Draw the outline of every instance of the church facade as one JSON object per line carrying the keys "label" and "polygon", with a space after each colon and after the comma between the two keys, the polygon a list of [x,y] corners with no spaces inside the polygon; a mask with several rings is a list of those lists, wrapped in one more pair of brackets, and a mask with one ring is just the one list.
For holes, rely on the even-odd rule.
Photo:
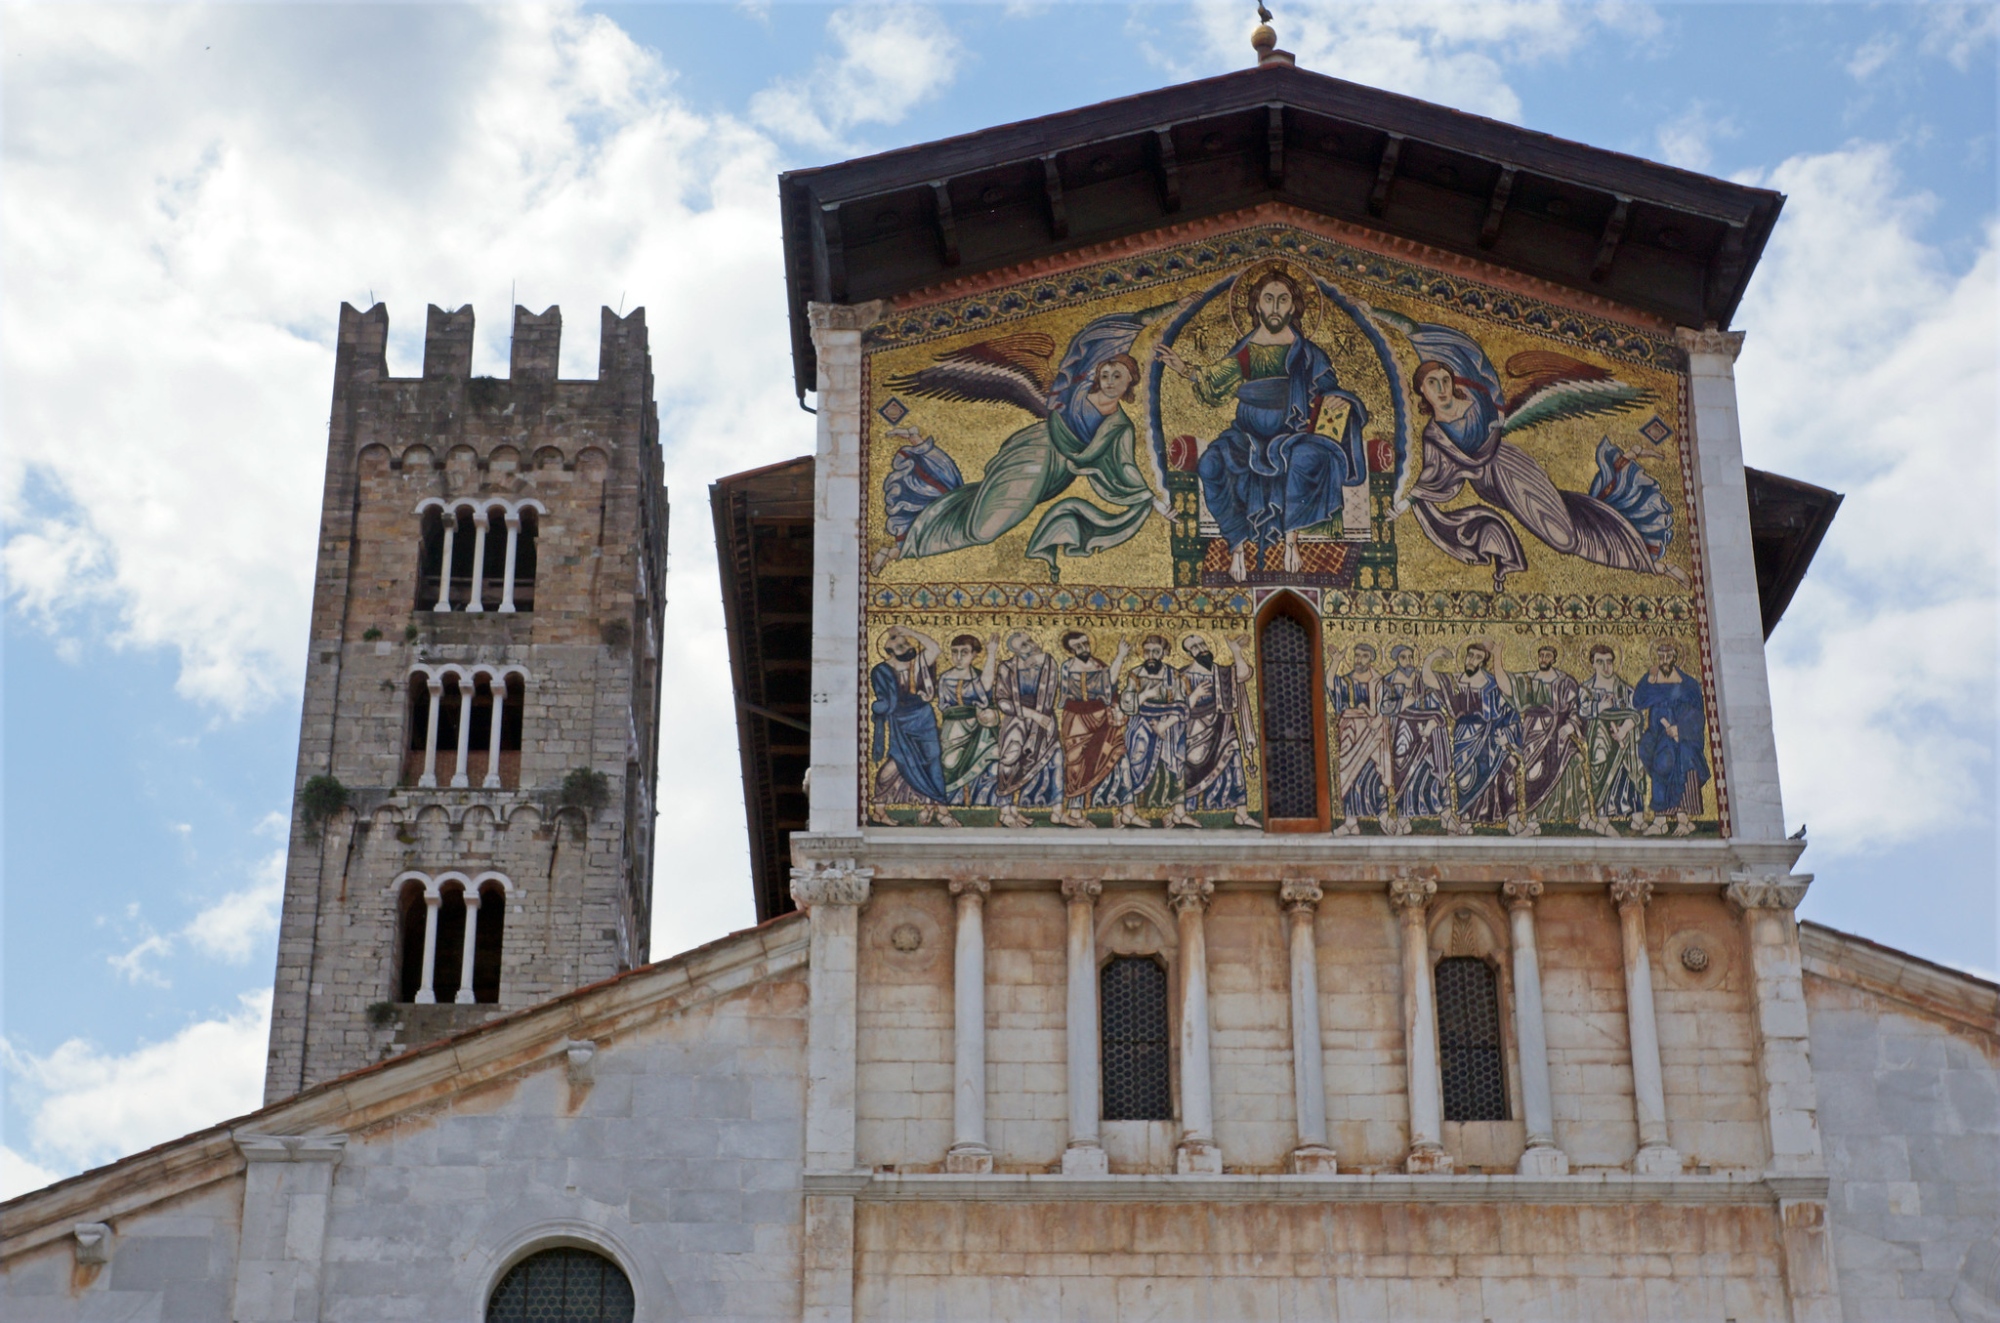
{"label": "church facade", "polygon": [[714,487],[760,926],[671,959],[645,964],[665,520],[642,317],[607,318],[599,380],[560,382],[521,312],[511,381],[469,378],[469,315],[436,312],[422,381],[386,378],[383,313],[344,311],[313,647],[266,1108],[0,1206],[0,1283],[10,1318],[1782,1320],[2000,1319],[2000,989],[1795,917],[1810,884],[1783,819],[1763,648],[1839,498],[1742,464],[1729,320],[1783,199],[1309,74],[1263,40],[1256,69],[782,180],[798,387],[816,393],[815,453]]}

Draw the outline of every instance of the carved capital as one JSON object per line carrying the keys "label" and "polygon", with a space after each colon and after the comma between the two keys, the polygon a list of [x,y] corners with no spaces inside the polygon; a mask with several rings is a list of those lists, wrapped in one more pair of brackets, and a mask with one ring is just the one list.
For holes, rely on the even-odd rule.
{"label": "carved capital", "polygon": [[954,877],[948,883],[948,889],[954,897],[970,892],[983,898],[990,893],[991,887],[990,880],[984,878]]}
{"label": "carved capital", "polygon": [[844,905],[859,906],[868,900],[874,869],[857,867],[851,858],[793,867],[790,893],[800,910],[808,910],[817,905]]}
{"label": "carved capital", "polygon": [[1321,887],[1309,879],[1288,879],[1282,882],[1279,895],[1282,907],[1289,912],[1313,912],[1322,901],[1324,893]]}
{"label": "carved capital", "polygon": [[1437,883],[1433,880],[1400,875],[1390,884],[1389,895],[1392,905],[1407,917],[1413,915],[1420,917],[1436,895]]}
{"label": "carved capital", "polygon": [[1103,885],[1101,880],[1094,878],[1069,878],[1061,881],[1061,892],[1066,902],[1075,903],[1079,901],[1093,905],[1102,892]]}
{"label": "carved capital", "polygon": [[1172,880],[1169,885],[1169,902],[1177,914],[1202,911],[1211,903],[1215,885],[1207,879],[1198,877],[1183,877]]}
{"label": "carved capital", "polygon": [[861,331],[879,320],[884,304],[880,299],[851,304],[808,302],[808,322],[814,332],[833,330]]}
{"label": "carved capital", "polygon": [[341,1161],[348,1136],[343,1134],[300,1136],[285,1136],[244,1132],[235,1132],[232,1137],[242,1156],[249,1162],[326,1162],[334,1165]]}
{"label": "carved capital", "polygon": [[1544,885],[1537,881],[1511,881],[1503,884],[1503,893],[1506,899],[1507,907],[1511,910],[1531,908],[1543,893]]}
{"label": "carved capital", "polygon": [[1792,911],[1804,899],[1813,878],[1811,874],[1733,873],[1723,894],[1738,908],[1745,911],[1762,909]]}
{"label": "carved capital", "polygon": [[1634,876],[1614,878],[1609,887],[1611,897],[1615,905],[1622,910],[1629,905],[1636,904],[1642,907],[1650,902],[1653,887],[1651,882]]}
{"label": "carved capital", "polygon": [[1744,333],[1739,331],[1722,331],[1711,326],[1700,330],[1686,327],[1676,328],[1675,337],[1678,344],[1690,355],[1719,355],[1733,363],[1740,353],[1744,340]]}

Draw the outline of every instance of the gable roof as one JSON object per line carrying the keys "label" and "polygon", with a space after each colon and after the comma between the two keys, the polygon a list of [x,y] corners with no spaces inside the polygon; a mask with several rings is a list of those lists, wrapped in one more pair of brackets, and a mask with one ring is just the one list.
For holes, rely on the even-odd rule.
{"label": "gable roof", "polygon": [[1272,61],[1249,69],[908,148],[781,175],[780,189],[796,387],[801,395],[815,385],[816,365],[805,304],[891,298],[938,283],[1179,222],[1276,200],[1608,298],[1686,326],[1728,325],[1784,201],[1783,195],[1580,144]]}
{"label": "gable roof", "polygon": [[1800,938],[1805,970],[1810,975],[1856,987],[1907,1005],[1927,1014],[1948,1019],[1991,1036],[2000,1037],[2000,985],[1965,971],[1937,963],[1862,937],[1809,921],[1800,923]]}
{"label": "gable roof", "polygon": [[306,1089],[292,1097],[0,1203],[0,1262],[66,1236],[78,1222],[109,1220],[235,1176],[245,1164],[234,1143],[237,1133],[304,1135],[373,1126],[402,1113],[435,1106],[457,1094],[550,1065],[571,1039],[610,1037],[806,965],[810,931],[803,916],[787,915],[656,963],[645,965]]}

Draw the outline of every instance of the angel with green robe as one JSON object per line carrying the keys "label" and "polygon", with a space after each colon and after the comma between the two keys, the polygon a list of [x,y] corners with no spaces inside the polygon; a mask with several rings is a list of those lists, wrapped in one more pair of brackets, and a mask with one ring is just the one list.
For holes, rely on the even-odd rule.
{"label": "angel with green robe", "polygon": [[[1047,562],[1052,577],[1058,577],[1057,555],[1086,556],[1130,540],[1152,514],[1172,515],[1160,480],[1140,467],[1140,452],[1151,465],[1151,449],[1137,446],[1135,429],[1123,406],[1134,398],[1140,369],[1129,351],[1141,331],[1174,309],[1170,305],[1133,313],[1110,314],[1091,321],[1075,336],[1053,376],[1047,374],[1055,341],[1038,331],[1001,336],[941,355],[931,366],[889,381],[892,390],[919,397],[1012,404],[1035,419],[1006,438],[977,481],[967,482],[933,438],[902,432],[917,443],[900,447],[883,482],[888,531],[894,541],[876,552],[870,568],[877,572],[896,559],[933,556],[992,543],[1049,502],[1028,538],[1026,556]],[[1065,494],[1082,477],[1096,501]]]}

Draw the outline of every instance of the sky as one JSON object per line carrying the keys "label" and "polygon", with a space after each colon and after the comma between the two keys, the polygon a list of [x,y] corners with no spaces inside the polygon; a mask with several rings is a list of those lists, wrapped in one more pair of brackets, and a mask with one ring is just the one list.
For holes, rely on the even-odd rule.
{"label": "sky", "polygon": [[[720,3],[604,6],[18,5],[0,10],[0,561],[5,577],[0,763],[0,1198],[254,1108],[259,1101],[339,303],[388,304],[391,372],[417,374],[426,304],[476,306],[476,371],[504,375],[510,301],[565,309],[564,376],[595,374],[597,306],[647,307],[673,508],[653,952],[662,957],[754,922],[707,487],[718,476],[810,452],[813,423],[792,398],[775,175],[1244,67],[1252,4],[846,6]],[[2000,261],[1996,256],[1996,8],[1992,5],[1289,3],[1275,23],[1301,65],[1594,144],[1781,190],[1790,198],[1735,323],[1749,333],[1737,374],[1748,463],[1843,491],[1848,501],[1770,648],[1787,820],[1809,828],[1807,917],[1992,977],[1996,955],[1996,442]]]}

